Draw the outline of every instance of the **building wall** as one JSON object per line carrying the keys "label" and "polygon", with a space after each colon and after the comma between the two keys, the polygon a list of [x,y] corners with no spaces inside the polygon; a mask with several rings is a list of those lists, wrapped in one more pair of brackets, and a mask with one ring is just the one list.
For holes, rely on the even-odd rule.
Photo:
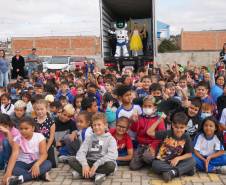
{"label": "building wall", "polygon": [[101,51],[100,38],[95,36],[74,36],[70,37],[64,36],[60,36],[62,37],[34,37],[12,38],[12,50],[14,54],[16,50],[20,50],[22,54],[24,56],[30,53],[32,48],[37,48],[37,54],[41,56],[69,56],[67,55],[74,56],[93,56],[100,55]]}
{"label": "building wall", "polygon": [[192,65],[193,64],[200,66],[204,65],[207,66],[211,65],[213,61],[216,61],[219,57],[219,51],[216,51],[212,52],[180,52],[164,53],[160,53],[158,54],[156,60],[154,61],[163,65],[168,64],[166,63],[173,64],[175,60],[178,63],[184,65],[186,65],[188,60],[192,61]]}
{"label": "building wall", "polygon": [[182,31],[181,36],[181,50],[184,51],[217,51],[222,49],[223,45],[226,41],[226,31],[206,31],[194,32]]}

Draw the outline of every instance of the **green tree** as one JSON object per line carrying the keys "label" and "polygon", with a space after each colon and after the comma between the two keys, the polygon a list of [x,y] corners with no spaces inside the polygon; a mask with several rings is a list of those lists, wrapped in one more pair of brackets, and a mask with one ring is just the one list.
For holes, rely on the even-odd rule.
{"label": "green tree", "polygon": [[179,49],[175,43],[176,42],[171,41],[173,40],[168,40],[166,39],[162,41],[158,48],[158,52],[161,53],[175,51]]}

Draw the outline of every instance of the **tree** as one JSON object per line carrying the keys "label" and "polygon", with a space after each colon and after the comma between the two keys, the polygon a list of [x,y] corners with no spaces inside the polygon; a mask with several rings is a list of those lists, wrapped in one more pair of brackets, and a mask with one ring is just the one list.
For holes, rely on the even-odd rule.
{"label": "tree", "polygon": [[162,41],[158,48],[158,52],[162,53],[171,51],[175,51],[179,49],[177,45],[172,40],[168,40],[166,39]]}

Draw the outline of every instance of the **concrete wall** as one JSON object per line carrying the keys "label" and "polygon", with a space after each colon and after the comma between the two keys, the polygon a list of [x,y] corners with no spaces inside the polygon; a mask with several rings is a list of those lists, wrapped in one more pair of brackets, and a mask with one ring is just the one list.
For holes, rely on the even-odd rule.
{"label": "concrete wall", "polygon": [[217,51],[222,49],[223,45],[226,41],[226,31],[195,31],[191,32],[187,31],[182,31],[181,36],[181,50],[184,51]]}
{"label": "concrete wall", "polygon": [[186,65],[188,60],[191,60],[193,64],[200,65],[209,65],[214,61],[219,58],[219,51],[215,52],[184,52],[166,53],[159,53],[155,61],[163,65],[167,63],[171,64],[175,61],[183,65]]}

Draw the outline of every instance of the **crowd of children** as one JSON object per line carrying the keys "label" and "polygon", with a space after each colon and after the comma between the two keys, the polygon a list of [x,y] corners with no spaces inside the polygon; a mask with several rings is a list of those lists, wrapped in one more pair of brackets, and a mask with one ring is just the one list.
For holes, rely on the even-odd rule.
{"label": "crowd of children", "polygon": [[18,78],[16,82],[10,82],[7,88],[0,87],[0,100],[1,104],[0,123],[0,169],[5,171],[3,179],[3,184],[15,185],[32,180],[40,179],[50,181],[49,171],[57,166],[59,162],[68,163],[71,168],[73,179],[90,178],[94,180],[95,184],[99,185],[105,180],[107,176],[114,173],[119,165],[128,165],[131,170],[138,170],[144,166],[152,168],[155,173],[161,174],[163,179],[167,182],[181,175],[194,175],[196,170],[211,173],[219,173],[226,174],[226,156],[224,150],[226,139],[226,87],[224,70],[224,63],[218,62],[208,68],[206,66],[198,67],[188,62],[186,66],[175,63],[171,65],[163,66],[159,65],[152,69],[140,68],[136,73],[129,68],[125,68],[121,74],[112,68],[108,69],[94,70],[87,73],[79,69],[74,72],[61,71],[53,72],[40,72],[34,71],[30,79]]}

